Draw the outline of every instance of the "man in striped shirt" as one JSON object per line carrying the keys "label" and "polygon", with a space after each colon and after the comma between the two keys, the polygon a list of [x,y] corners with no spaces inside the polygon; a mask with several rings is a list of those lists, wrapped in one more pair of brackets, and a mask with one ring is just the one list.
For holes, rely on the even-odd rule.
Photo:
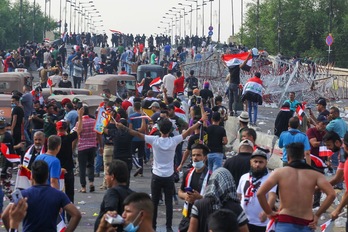
{"label": "man in striped shirt", "polygon": [[[78,156],[80,179],[81,188],[80,192],[86,193],[86,168],[88,176],[89,184],[89,188],[90,192],[95,192],[94,181],[94,157],[96,152],[97,146],[97,138],[100,145],[102,140],[101,136],[94,131],[94,127],[96,120],[89,117],[89,111],[87,106],[84,106],[80,109],[78,109],[78,121],[76,125],[77,131],[79,135],[78,148]],[[102,148],[101,148],[100,154],[103,154]]]}

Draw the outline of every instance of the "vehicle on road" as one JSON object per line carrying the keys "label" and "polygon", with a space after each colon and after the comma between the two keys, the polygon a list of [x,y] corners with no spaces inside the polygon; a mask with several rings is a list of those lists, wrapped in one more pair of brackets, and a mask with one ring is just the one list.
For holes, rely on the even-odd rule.
{"label": "vehicle on road", "polygon": [[161,79],[163,79],[164,73],[164,68],[159,65],[152,65],[148,64],[146,65],[142,65],[138,66],[137,71],[137,81],[140,83],[142,79],[146,77],[146,73],[149,72],[151,73],[151,76],[154,80],[154,78],[161,77]]}
{"label": "vehicle on road", "polygon": [[100,95],[102,94],[104,89],[109,89],[112,94],[122,96],[122,93],[127,92],[126,90],[136,90],[136,79],[134,76],[126,74],[116,75],[118,74],[105,74],[103,75],[98,75],[92,76],[87,79],[85,83],[85,89],[89,90],[94,95]]}
{"label": "vehicle on road", "polygon": [[0,73],[0,93],[3,94],[10,94],[14,90],[21,91],[24,85],[28,85],[28,86],[32,87],[33,76],[28,72],[6,72],[4,73]]}

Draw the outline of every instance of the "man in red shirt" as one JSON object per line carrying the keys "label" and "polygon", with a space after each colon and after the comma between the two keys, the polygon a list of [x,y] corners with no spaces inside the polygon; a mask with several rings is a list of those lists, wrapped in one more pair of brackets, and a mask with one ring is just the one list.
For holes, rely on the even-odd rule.
{"label": "man in red shirt", "polygon": [[180,96],[184,94],[184,88],[185,78],[179,70],[176,74],[177,77],[175,81],[174,82],[174,97],[176,97]]}

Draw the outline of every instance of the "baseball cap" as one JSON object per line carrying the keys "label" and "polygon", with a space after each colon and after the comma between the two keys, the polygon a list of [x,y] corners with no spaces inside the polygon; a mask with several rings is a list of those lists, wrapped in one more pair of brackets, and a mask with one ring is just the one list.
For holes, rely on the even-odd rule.
{"label": "baseball cap", "polygon": [[67,129],[67,122],[63,120],[59,120],[61,121],[56,122],[56,129]]}
{"label": "baseball cap", "polygon": [[268,159],[268,155],[270,151],[267,149],[259,147],[257,147],[255,151],[252,153],[251,158],[251,159],[255,157],[262,157],[266,159],[266,160]]}
{"label": "baseball cap", "polygon": [[325,99],[323,98],[319,98],[316,103],[321,105],[326,106],[327,104]]}
{"label": "baseball cap", "polygon": [[238,117],[239,121],[244,122],[249,122],[249,117],[248,112],[244,111],[242,111],[240,115]]}
{"label": "baseball cap", "polygon": [[72,102],[75,104],[81,101],[79,100],[81,99],[79,99],[75,97],[76,98],[73,98]]}
{"label": "baseball cap", "polygon": [[249,147],[254,148],[254,145],[250,140],[246,139],[244,140],[242,140],[239,145],[239,147],[244,146],[251,146]]}
{"label": "baseball cap", "polygon": [[147,108],[152,109],[150,108],[154,107],[160,108],[160,106],[158,102],[152,102],[152,104]]}
{"label": "baseball cap", "polygon": [[327,123],[330,121],[327,119],[328,118],[323,115],[319,115],[317,118],[318,123],[319,122]]}
{"label": "baseball cap", "polygon": [[62,98],[61,105],[64,106],[68,103],[71,103],[71,100],[68,98],[64,98],[63,100]]}

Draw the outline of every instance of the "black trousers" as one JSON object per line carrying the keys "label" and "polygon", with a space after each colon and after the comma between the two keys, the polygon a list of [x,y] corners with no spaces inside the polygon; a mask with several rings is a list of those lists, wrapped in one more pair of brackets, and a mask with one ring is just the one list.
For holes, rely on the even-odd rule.
{"label": "black trousers", "polygon": [[[74,173],[73,169],[71,170],[67,170],[67,173],[65,173],[64,178],[65,192],[68,197],[73,204],[74,202]],[[67,216],[68,221],[70,221],[71,216],[68,213]]]}
{"label": "black trousers", "polygon": [[86,168],[89,181],[90,182],[94,182],[94,160],[96,153],[96,148],[88,148],[90,149],[83,150],[78,152],[79,171],[80,179],[80,183],[82,188],[86,187]]}
{"label": "black trousers", "polygon": [[266,227],[257,226],[252,224],[249,224],[248,222],[248,228],[250,232],[264,232],[266,231]]}
{"label": "black trousers", "polygon": [[[143,141],[132,141],[131,144],[131,150],[133,157],[133,162],[137,167],[138,168],[143,167],[143,161],[145,154],[145,142]],[[135,155],[136,148],[138,151],[138,159],[136,159],[134,153]],[[143,174],[142,172],[139,174]]]}
{"label": "black trousers", "polygon": [[156,229],[157,219],[158,206],[162,191],[163,190],[165,196],[166,218],[166,226],[167,228],[172,226],[173,210],[173,194],[175,186],[174,185],[174,179],[173,175],[169,177],[161,177],[154,174],[152,174],[151,187],[152,200],[154,205],[153,226],[154,229]]}

